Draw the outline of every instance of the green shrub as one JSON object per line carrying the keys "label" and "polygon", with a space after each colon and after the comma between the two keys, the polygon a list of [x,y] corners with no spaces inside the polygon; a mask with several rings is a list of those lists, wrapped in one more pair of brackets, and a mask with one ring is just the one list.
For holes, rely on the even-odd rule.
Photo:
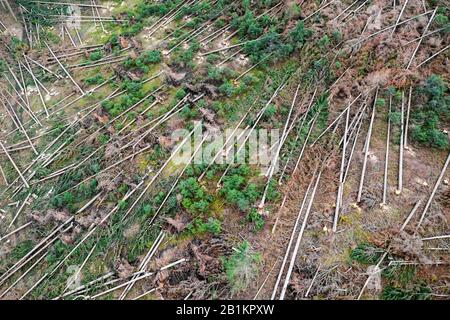
{"label": "green shrub", "polygon": [[230,69],[225,67],[209,67],[207,71],[207,77],[210,82],[217,83],[222,83],[226,80],[227,80],[231,79],[234,75],[234,71]]}
{"label": "green shrub", "polygon": [[225,274],[227,279],[230,284],[232,293],[239,292],[247,288],[250,283],[254,278],[258,271],[258,263],[260,262],[260,258],[259,254],[253,253],[249,246],[248,242],[244,241],[238,246],[233,254],[227,258],[222,258],[222,262],[225,270]]}
{"label": "green shrub", "polygon": [[186,96],[186,91],[182,88],[178,89],[175,93],[174,97],[174,101],[173,101],[175,104],[180,100]]}
{"label": "green shrub", "polygon": [[192,236],[201,235],[207,232],[216,235],[220,234],[221,230],[221,223],[218,219],[211,217],[210,216],[206,222],[205,222],[200,218],[196,218],[191,221],[187,226],[187,230]]}
{"label": "green shrub", "polygon": [[93,180],[84,183],[79,186],[76,191],[82,198],[83,199],[89,198],[93,197],[96,191],[98,184],[97,180],[93,179]]}
{"label": "green shrub", "polygon": [[264,112],[263,118],[266,120],[269,120],[276,114],[277,110],[275,106],[275,105],[269,104]]}
{"label": "green shrub", "polygon": [[118,209],[121,210],[125,209],[127,205],[127,201],[125,200],[119,200],[118,203]]}
{"label": "green shrub", "polygon": [[220,58],[221,57],[217,54],[209,54],[206,58],[206,62],[209,63],[213,63],[217,62]]}
{"label": "green shrub", "polygon": [[231,23],[232,26],[238,29],[238,35],[242,38],[246,37],[252,39],[254,39],[261,35],[263,30],[258,22],[254,17],[252,11],[247,10],[244,15],[240,17],[236,16],[233,19]]}
{"label": "green shrub", "polygon": [[448,86],[438,75],[431,75],[425,82],[423,86],[418,89],[418,93],[422,95],[423,99],[423,104],[420,104],[415,108],[411,110],[411,123],[412,127],[411,132],[411,138],[418,143],[432,147],[441,149],[445,149],[448,145],[448,137],[439,129],[442,121],[447,121],[450,117],[450,97],[448,93]]}
{"label": "green shrub", "polygon": [[106,144],[108,142],[109,138],[110,137],[104,134],[100,134],[97,138],[100,144]]}
{"label": "green shrub", "polygon": [[102,57],[103,56],[101,51],[99,50],[97,50],[89,54],[89,60],[93,61],[97,61],[101,59]]}
{"label": "green shrub", "polygon": [[224,95],[225,96],[230,97],[234,94],[235,90],[235,89],[233,85],[230,81],[226,81],[218,88],[220,93]]}
{"label": "green shrub", "polygon": [[56,209],[60,209],[67,208],[71,211],[75,210],[74,209],[74,198],[71,192],[65,192],[60,195],[58,195],[50,199],[50,206]]}
{"label": "green shrub", "polygon": [[250,174],[248,166],[241,166],[229,175],[223,178],[223,186],[219,193],[220,195],[224,196],[227,202],[238,207],[243,212],[247,211],[254,202],[260,197],[261,193],[258,189],[256,185],[252,183],[248,183],[248,178]]}
{"label": "green shrub", "polygon": [[443,27],[447,26],[449,22],[449,18],[444,14],[439,13],[439,14],[436,15],[434,19],[435,22],[438,26]]}
{"label": "green shrub", "polygon": [[318,46],[323,49],[324,48],[328,46],[330,42],[330,40],[328,36],[326,35],[324,35],[317,43]]}
{"label": "green shrub", "polygon": [[68,245],[64,244],[61,240],[57,240],[54,244],[50,249],[49,252],[45,258],[45,259],[49,265],[59,262],[63,255],[66,251],[68,247]]}
{"label": "green shrub", "polygon": [[264,221],[263,217],[259,214],[255,208],[252,208],[248,214],[246,218],[248,222],[250,222],[254,224],[254,227],[255,231],[258,231],[262,229],[264,225]]}
{"label": "green shrub", "polygon": [[267,201],[274,201],[279,198],[280,195],[277,189],[277,184],[278,186],[276,179],[271,179],[268,183],[268,187],[267,191],[266,196]]}
{"label": "green shrub", "polygon": [[156,50],[150,50],[152,51],[147,51],[141,54],[139,58],[143,64],[148,64],[157,63],[161,62],[162,56],[161,57],[161,52]]}
{"label": "green shrub", "polygon": [[190,120],[195,118],[198,114],[197,110],[195,110],[195,106],[192,107],[188,105],[185,105],[182,109],[180,113],[181,116],[186,120]]}
{"label": "green shrub", "polygon": [[207,222],[206,225],[206,230],[211,233],[215,235],[216,235],[220,234],[221,230],[221,223],[218,219],[211,217],[209,217]]}
{"label": "green shrub", "polygon": [[288,34],[288,42],[294,46],[296,48],[301,47],[312,34],[310,30],[305,28],[303,21],[298,21],[296,25]]}
{"label": "green shrub", "polygon": [[10,46],[13,52],[16,53],[20,52],[24,50],[26,46],[25,47],[25,43],[15,36],[12,36],[10,40]]}
{"label": "green shrub", "polygon": [[384,288],[381,294],[381,298],[384,300],[427,300],[431,298],[431,290],[427,286],[421,285],[416,285],[410,289],[404,289],[392,286],[388,286]]}
{"label": "green shrub", "polygon": [[98,74],[92,77],[86,78],[82,81],[89,85],[98,85],[104,82],[105,80],[101,74]]}
{"label": "green shrub", "polygon": [[150,3],[142,2],[144,3],[139,3],[136,8],[136,11],[141,19],[145,17],[153,15],[158,16],[162,16],[168,13],[175,2],[171,1],[165,1],[167,2],[155,3]]}
{"label": "green shrub", "polygon": [[359,263],[369,265],[376,264],[379,260],[383,253],[383,251],[369,244],[365,243],[360,243],[355,249],[351,250],[350,255],[350,259],[359,262]]}
{"label": "green shrub", "polygon": [[421,300],[430,299],[431,290],[416,276],[416,265],[407,265],[393,264],[384,268],[381,274],[386,284],[381,294],[380,298],[387,300]]}
{"label": "green shrub", "polygon": [[280,35],[272,30],[271,30],[261,36],[258,40],[247,43],[243,46],[243,51],[249,58],[253,63],[258,63],[269,54],[275,52],[281,48],[283,44]]}
{"label": "green shrub", "polygon": [[385,103],[385,99],[381,98],[378,98],[376,101],[376,106],[385,106],[386,102]]}
{"label": "green shrub", "polygon": [[162,60],[160,51],[153,50],[151,51],[147,51],[143,53],[138,57],[135,59],[128,58],[128,59],[124,61],[123,66],[127,69],[133,70],[137,70],[143,73],[147,73],[150,70],[148,65],[158,63]]}
{"label": "green shrub", "polygon": [[15,1],[24,8],[24,15],[31,25],[35,25],[37,24],[43,27],[49,27],[55,25],[56,21],[53,17],[68,13],[67,6],[52,6],[42,5],[38,3],[32,1],[26,0],[19,0]]}
{"label": "green shrub", "polygon": [[414,125],[411,131],[411,135],[412,139],[419,143],[440,149],[445,149],[448,144],[448,136],[444,133],[436,129],[432,128],[426,128],[422,126]]}
{"label": "green shrub", "polygon": [[179,184],[179,191],[183,198],[181,203],[184,208],[189,212],[195,215],[198,214],[203,214],[207,212],[212,199],[199,184],[195,178],[191,177],[183,181]]}
{"label": "green shrub", "polygon": [[21,242],[15,246],[12,250],[10,254],[11,257],[16,260],[20,259],[28,253],[33,247],[33,242],[30,240],[26,240],[22,242]]}
{"label": "green shrub", "polygon": [[333,40],[336,44],[342,41],[342,33],[337,30],[335,30],[332,32],[332,36]]}
{"label": "green shrub", "polygon": [[397,286],[405,287],[410,286],[415,281],[416,277],[416,266],[412,265],[407,265],[393,264],[384,268],[383,267],[382,276],[388,281],[390,285],[399,287]]}
{"label": "green shrub", "polygon": [[112,100],[103,101],[101,105],[112,117],[116,116],[143,98],[142,87],[143,87],[142,83],[135,81],[124,81],[121,85],[121,90],[126,90],[126,94],[124,94],[117,98]]}
{"label": "green shrub", "polygon": [[390,120],[393,125],[399,125],[401,122],[401,113],[399,112],[391,112],[389,115]]}
{"label": "green shrub", "polygon": [[179,53],[174,60],[174,62],[184,67],[193,68],[195,67],[193,61],[195,54],[199,49],[200,48],[199,44],[195,41],[192,41],[187,49],[179,51]]}

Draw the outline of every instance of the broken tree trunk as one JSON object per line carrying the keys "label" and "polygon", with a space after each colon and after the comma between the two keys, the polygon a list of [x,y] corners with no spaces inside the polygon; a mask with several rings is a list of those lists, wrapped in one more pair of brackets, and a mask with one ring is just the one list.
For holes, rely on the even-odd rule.
{"label": "broken tree trunk", "polygon": [[12,8],[9,3],[9,0],[3,0],[2,4],[3,3],[4,3],[12,16],[13,17],[15,21],[19,21],[18,20]]}
{"label": "broken tree trunk", "polygon": [[[366,288],[373,276],[381,272],[380,266],[383,261],[387,257],[388,251],[385,251],[378,261],[374,268],[373,267],[374,272],[370,273],[361,289],[359,294],[357,298],[359,301]],[[421,200],[419,200],[413,208],[400,229],[400,231],[403,231],[414,214],[419,206],[420,206]]]}
{"label": "broken tree trunk", "polygon": [[57,62],[61,68],[69,78],[76,87],[80,92],[83,95],[85,95],[85,93],[73,78],[67,70],[62,64],[56,56],[48,44],[44,40],[44,42],[48,49],[51,54]]}
{"label": "broken tree trunk", "polygon": [[[20,119],[15,111],[13,107],[8,100],[5,100],[10,107],[12,115],[13,115],[16,120],[16,122],[19,126],[20,130],[21,130],[30,146],[35,154],[38,155],[38,153],[33,144]],[[7,109],[6,105],[3,106]],[[3,94],[2,96],[4,97]]]}
{"label": "broken tree trunk", "polygon": [[289,241],[280,269],[277,279],[275,283],[271,297],[271,300],[274,300],[277,293],[278,289],[288,257],[291,250],[291,247],[293,243],[300,219],[302,215],[303,209],[305,205],[308,198],[308,195],[312,186],[314,180],[315,174],[315,172],[314,172],[310,182],[304,196],[297,216]]}
{"label": "broken tree trunk", "polygon": [[307,224],[309,215],[313,204],[317,188],[319,184],[322,172],[322,170],[320,170],[317,176],[315,185],[314,185],[308,206],[306,210],[302,225],[298,235],[297,239],[291,258],[290,264],[286,275],[285,280],[280,296],[280,300],[284,300],[284,298],[290,279],[295,263],[302,238],[304,232]]}
{"label": "broken tree trunk", "polygon": [[[406,68],[408,71],[420,46],[423,40],[423,38],[421,38],[418,43],[410,59]],[[430,18],[428,23],[425,28],[422,34],[423,35],[427,34],[429,27],[431,24],[436,14],[438,7],[436,7],[432,12],[431,18]]]}
{"label": "broken tree trunk", "polygon": [[431,204],[436,193],[437,189],[438,189],[445,174],[447,168],[450,162],[450,152],[441,172],[436,182],[432,192],[426,204],[419,221],[417,227],[418,229],[422,223]]}
{"label": "broken tree trunk", "polygon": [[395,25],[392,30],[390,35],[392,38],[392,36],[394,33],[398,25],[398,24],[400,21],[404,11],[407,5],[409,0],[405,0],[405,2],[400,12]]}
{"label": "broken tree trunk", "polygon": [[24,208],[28,203],[28,201],[31,195],[31,193],[28,193],[27,197],[25,199],[22,203],[18,210],[11,221],[6,230],[8,231],[12,225],[13,225],[17,218]]}
{"label": "broken tree trunk", "polygon": [[390,96],[389,99],[389,108],[388,117],[387,132],[386,143],[385,164],[384,173],[383,192],[382,203],[387,205],[387,193],[388,173],[389,153],[390,145],[390,141],[391,121],[391,117],[390,119],[392,108],[392,96]]}
{"label": "broken tree trunk", "polygon": [[203,138],[199,145],[193,153],[188,162],[187,162],[170,189],[167,193],[166,196],[160,205],[157,210],[148,224],[148,225],[152,225],[155,220],[158,216],[159,213],[162,209],[166,202],[169,198],[176,186],[186,170],[193,160],[198,152],[202,147],[203,143],[205,142],[208,137],[208,133],[206,133]]}
{"label": "broken tree trunk", "polygon": [[24,186],[25,184],[26,188],[29,188],[29,184],[28,184],[26,179],[25,178],[22,174],[21,172],[12,158],[9,154],[7,150],[3,144],[4,143],[0,142],[0,146],[3,150],[6,155],[12,164],[14,168],[17,172],[24,183]]}
{"label": "broken tree trunk", "polygon": [[[166,235],[163,231],[160,231],[159,235],[158,236],[153,243],[148,252],[140,264],[138,268],[139,273],[140,272],[145,272],[145,268],[146,269],[148,264],[158,249],[164,239]],[[126,296],[132,288],[134,284],[134,282],[130,282],[119,297],[119,300],[124,300]],[[132,280],[137,278],[136,274],[135,276],[133,276]]]}
{"label": "broken tree trunk", "polygon": [[426,59],[417,66],[417,68],[421,67],[423,65],[441,53],[449,49],[450,47],[450,45],[447,45],[447,46],[437,52],[428,58]]}
{"label": "broken tree trunk", "polygon": [[195,127],[190,133],[175,149],[172,153],[171,155],[155,174],[152,178],[148,183],[144,189],[126,212],[124,215],[124,218],[128,216],[140,200],[153,184],[155,181],[170,162],[177,154],[178,152],[182,147],[190,138],[195,131],[199,126],[199,124],[195,126]]}
{"label": "broken tree trunk", "polygon": [[347,111],[345,126],[344,135],[343,149],[342,151],[341,166],[339,176],[339,183],[337,196],[333,224],[333,232],[336,232],[339,218],[339,214],[342,201],[342,198],[344,183],[343,177],[345,168],[346,150],[348,142],[347,131],[348,131],[349,121],[350,108],[348,108]]}
{"label": "broken tree trunk", "polygon": [[287,133],[287,131],[293,108],[294,108],[297,98],[298,93],[300,88],[299,84],[296,89],[292,103],[285,124],[282,135],[278,144],[278,147],[274,157],[273,157],[267,180],[266,186],[260,203],[258,208],[263,208],[264,206],[268,190],[270,185],[271,179],[278,161],[278,158],[285,140]]}
{"label": "broken tree trunk", "polygon": [[320,112],[317,112],[310,124],[310,126],[307,135],[304,140],[302,148],[298,157],[293,171],[291,175],[294,175],[297,170],[306,147],[313,129],[314,129],[315,123],[318,117]]}
{"label": "broken tree trunk", "polygon": [[0,236],[0,241],[4,240],[5,239],[27,227],[33,223],[32,221],[31,221],[27,223],[10,232],[9,233],[4,235],[1,238]]}
{"label": "broken tree trunk", "polygon": [[355,43],[356,44],[351,45],[352,48],[356,47],[363,42],[367,41],[367,40],[376,36],[392,28],[397,26],[397,27],[413,20],[418,18],[429,14],[433,12],[433,10],[429,10],[429,11],[423,13],[407,19],[397,24],[392,25],[381,29],[381,30],[376,31],[376,32],[369,35]]}
{"label": "broken tree trunk", "polygon": [[408,103],[407,108],[405,124],[404,133],[404,140],[403,138],[404,149],[408,150],[407,140],[408,138],[408,128],[409,124],[410,112],[412,96],[412,85],[409,89]]}
{"label": "broken tree trunk", "polygon": [[[32,77],[34,83],[38,92],[39,97],[47,117],[49,117],[49,115],[47,107],[45,101],[39,88],[38,80],[35,76],[28,61],[28,60],[25,59],[25,62],[27,65],[26,67],[23,63],[22,65],[28,72]],[[28,66],[28,69],[27,67]]]}
{"label": "broken tree trunk", "polygon": [[377,88],[374,101],[373,106],[372,114],[370,122],[365,145],[364,156],[363,165],[362,169],[360,182],[357,199],[357,203],[361,201],[362,193],[364,183],[366,168],[367,162],[370,143],[372,131],[376,108],[376,103],[378,95],[378,88]]}
{"label": "broken tree trunk", "polygon": [[249,109],[240,120],[230,135],[229,134],[223,145],[216,153],[207,166],[200,175],[197,181],[200,182],[214,163],[218,157],[222,154],[223,149],[226,148],[231,140],[235,138],[235,134],[238,129],[239,129],[241,125],[253,108],[257,100],[256,99],[252,105],[251,105]]}
{"label": "broken tree trunk", "polygon": [[397,194],[401,193],[403,189],[403,164],[404,134],[404,93],[402,90],[401,107],[401,114],[400,133],[400,137],[399,158],[399,162],[398,179],[398,183]]}

